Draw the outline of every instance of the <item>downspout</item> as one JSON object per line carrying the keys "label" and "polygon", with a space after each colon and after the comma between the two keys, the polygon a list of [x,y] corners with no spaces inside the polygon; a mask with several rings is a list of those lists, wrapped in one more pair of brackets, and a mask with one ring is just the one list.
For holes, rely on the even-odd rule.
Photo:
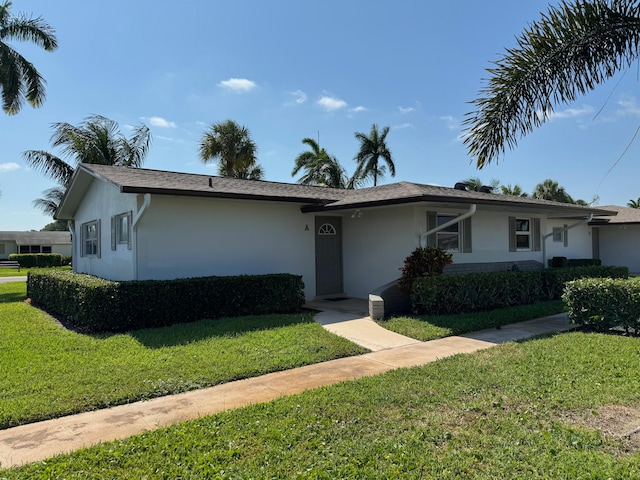
{"label": "downspout", "polygon": [[138,244],[137,225],[149,206],[151,201],[151,194],[146,193],[142,204],[136,213],[136,217],[132,222],[132,232],[134,232],[133,253],[135,257],[133,263],[134,269],[133,276],[134,280],[138,280]]}
{"label": "downspout", "polygon": [[[542,242],[543,266],[543,268],[548,268],[546,254],[546,240],[553,235],[553,231],[547,234],[543,235]],[[587,218],[579,221],[573,224],[563,227],[563,233],[565,236],[568,230],[586,223],[590,222],[593,218],[593,214],[589,214]]]}
{"label": "downspout", "polygon": [[452,225],[462,222],[476,213],[477,205],[475,204],[471,204],[468,212],[430,230],[420,235],[420,246],[426,245],[426,241],[427,237]]}

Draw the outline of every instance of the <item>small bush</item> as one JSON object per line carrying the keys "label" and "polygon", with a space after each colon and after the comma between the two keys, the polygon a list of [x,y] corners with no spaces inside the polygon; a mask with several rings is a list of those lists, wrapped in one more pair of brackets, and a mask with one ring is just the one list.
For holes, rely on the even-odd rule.
{"label": "small bush", "polygon": [[573,323],[592,326],[598,331],[606,331],[613,327],[622,327],[628,332],[632,329],[636,334],[640,332],[640,279],[583,278],[578,280],[571,281],[566,284],[562,298],[565,302],[569,310],[569,318]]}
{"label": "small bush", "polygon": [[589,266],[601,266],[602,264],[601,259],[568,259],[565,257],[554,257],[548,260],[548,266],[552,268],[572,267],[570,268]]}
{"label": "small bush", "polygon": [[70,324],[79,330],[87,332],[122,331],[196,321],[200,319],[276,313],[290,313],[301,310],[304,301],[302,277],[288,274],[254,275],[245,275],[230,277],[205,277],[160,281],[156,280],[115,282],[88,275],[65,271],[50,271],[38,270],[29,272],[27,283],[27,295],[34,303],[43,307],[52,313],[66,317]]}
{"label": "small bush", "polygon": [[8,259],[18,261],[22,268],[41,268],[62,266],[63,257],[59,254],[10,254]]}
{"label": "small bush", "polygon": [[405,259],[403,268],[401,268],[402,273],[400,281],[398,283],[398,288],[405,293],[411,293],[413,284],[416,279],[422,277],[430,277],[442,274],[444,267],[452,263],[452,255],[448,253],[439,247],[436,246],[432,247],[418,247]]}

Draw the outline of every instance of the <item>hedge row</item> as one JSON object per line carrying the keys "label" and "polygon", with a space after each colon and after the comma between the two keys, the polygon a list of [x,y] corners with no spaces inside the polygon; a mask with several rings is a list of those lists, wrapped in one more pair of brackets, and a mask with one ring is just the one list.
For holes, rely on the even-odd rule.
{"label": "hedge row", "polygon": [[64,271],[38,271],[29,272],[27,283],[27,296],[36,304],[55,314],[63,316],[75,328],[84,332],[125,331],[194,321],[207,318],[296,312],[302,308],[304,301],[302,277],[288,274],[246,275],[227,277],[203,277],[161,281],[157,280],[115,282],[88,275]]}
{"label": "hedge row", "polygon": [[502,272],[474,273],[459,275],[444,275],[433,277],[421,277],[414,282],[411,297],[414,314],[447,314],[476,312],[561,298],[565,282],[585,277],[601,277],[628,278],[628,267],[620,267],[591,266],[591,267],[562,268],[520,272]]}
{"label": "hedge row", "polygon": [[63,256],[59,254],[10,254],[8,259],[16,261],[20,264],[21,268],[46,267],[57,267],[63,265]]}
{"label": "hedge row", "polygon": [[574,267],[595,266],[601,266],[602,263],[600,259],[568,259],[565,257],[554,257],[548,260],[548,266],[552,268]]}
{"label": "hedge row", "polygon": [[569,309],[569,318],[573,323],[592,326],[598,331],[606,331],[613,327],[623,327],[628,333],[631,328],[636,334],[640,334],[640,278],[627,279],[593,278],[584,278],[567,283],[562,297]]}

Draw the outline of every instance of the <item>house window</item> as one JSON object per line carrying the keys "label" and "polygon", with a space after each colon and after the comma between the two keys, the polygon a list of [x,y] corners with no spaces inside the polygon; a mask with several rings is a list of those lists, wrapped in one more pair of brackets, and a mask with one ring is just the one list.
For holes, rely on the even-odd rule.
{"label": "house window", "polygon": [[509,251],[513,252],[518,251],[540,251],[541,247],[540,234],[540,218],[523,218],[509,217]]}
{"label": "house window", "polygon": [[100,244],[99,225],[99,221],[94,221],[82,224],[81,228],[82,244],[82,256],[99,256]]}
{"label": "house window", "polygon": [[563,228],[559,227],[553,227],[553,235],[552,233],[553,242],[556,243],[563,242]]}
{"label": "house window", "polygon": [[41,249],[41,253],[46,254],[51,254],[52,252],[52,247],[50,246],[42,246]]}
{"label": "house window", "polygon": [[334,226],[328,223],[326,223],[321,225],[318,231],[318,235],[335,235],[337,234],[336,230]]}
{"label": "house window", "polygon": [[[436,245],[446,251],[455,252],[459,251],[460,241],[460,223],[455,223],[451,225],[437,232],[436,233]],[[456,215],[443,215],[437,214],[437,225],[438,227],[447,223],[455,219]]]}
{"label": "house window", "polygon": [[431,232],[426,238],[426,246],[437,246],[449,252],[472,253],[472,231],[471,216],[458,221],[441,230],[433,231],[453,220],[459,219],[460,215],[453,213],[439,213],[432,211],[427,211],[427,221],[426,226],[428,231]]}
{"label": "house window", "polygon": [[516,248],[518,251],[525,250],[531,250],[531,219],[524,219],[516,218]]}
{"label": "house window", "polygon": [[132,212],[127,212],[111,217],[111,249],[115,251],[118,244],[126,244],[129,249],[131,248],[131,232]]}
{"label": "house window", "polygon": [[19,249],[19,253],[22,254],[28,254],[41,253],[41,249],[40,245],[20,245]]}
{"label": "house window", "polygon": [[4,243],[0,243],[0,254],[5,254],[5,245]]}

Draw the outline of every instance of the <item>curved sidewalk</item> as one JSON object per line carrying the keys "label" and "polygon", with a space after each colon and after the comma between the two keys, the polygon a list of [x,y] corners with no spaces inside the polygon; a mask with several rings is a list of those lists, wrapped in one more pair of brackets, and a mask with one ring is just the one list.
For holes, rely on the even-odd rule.
{"label": "curved sidewalk", "polygon": [[[541,319],[504,326],[500,329],[490,329],[462,336],[453,336],[427,342],[418,342],[409,338],[410,343],[386,347],[376,338],[378,351],[354,357],[344,358],[224,384],[205,389],[60,418],[16,427],[0,431],[0,468],[7,468],[45,459],[59,454],[73,451],[102,442],[126,438],[139,433],[226,410],[269,401],[283,396],[296,394],[306,390],[378,374],[399,368],[423,365],[455,354],[470,353],[510,341],[518,340],[541,334],[559,332],[573,328],[564,313]],[[340,312],[317,317],[319,322],[326,322],[325,328],[333,325],[356,333],[362,337],[367,328],[380,328],[372,320]],[[406,342],[407,336],[388,336],[390,341]]]}

